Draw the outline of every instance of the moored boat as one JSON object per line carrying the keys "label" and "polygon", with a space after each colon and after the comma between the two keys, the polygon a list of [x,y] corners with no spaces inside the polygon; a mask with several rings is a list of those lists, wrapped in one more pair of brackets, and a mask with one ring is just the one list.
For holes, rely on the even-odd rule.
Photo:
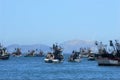
{"label": "moored boat", "polygon": [[22,56],[22,53],[20,48],[15,48],[15,53],[14,51],[11,55],[14,57],[18,57]]}
{"label": "moored boat", "polygon": [[95,59],[95,53],[90,52],[88,56],[88,60],[90,61],[94,61]]}
{"label": "moored boat", "polygon": [[28,51],[28,55],[27,53],[24,57],[44,57],[43,51],[41,51],[38,53],[35,52],[35,50],[31,50],[33,51]]}
{"label": "moored boat", "polygon": [[96,59],[95,58],[94,56],[88,56],[88,60],[92,61]]}
{"label": "moored boat", "polygon": [[89,49],[85,48],[80,48],[81,57],[84,58],[88,58],[88,53]]}
{"label": "moored boat", "polygon": [[2,47],[0,43],[0,60],[8,60],[10,55],[6,52],[6,48]]}
{"label": "moored boat", "polygon": [[110,42],[110,46],[112,46],[114,50],[113,49],[112,53],[109,54],[103,46],[102,50],[100,47],[99,50],[99,54],[96,55],[96,58],[99,66],[120,66],[120,45],[117,41],[115,45],[115,47],[112,42],[111,40]]}
{"label": "moored boat", "polygon": [[80,52],[76,52],[74,50],[68,59],[68,62],[81,62],[81,59]]}
{"label": "moored boat", "polygon": [[8,60],[10,55],[8,54],[4,55],[2,55],[0,56],[0,60]]}
{"label": "moored boat", "polygon": [[62,52],[62,48],[60,46],[59,48],[57,44],[55,45],[54,43],[52,48],[53,52],[48,52],[45,59],[43,60],[47,63],[60,63],[64,61],[64,58]]}
{"label": "moored boat", "polygon": [[120,66],[120,59],[115,59],[103,58],[102,59],[100,58],[98,59],[97,59],[99,67],[100,66]]}

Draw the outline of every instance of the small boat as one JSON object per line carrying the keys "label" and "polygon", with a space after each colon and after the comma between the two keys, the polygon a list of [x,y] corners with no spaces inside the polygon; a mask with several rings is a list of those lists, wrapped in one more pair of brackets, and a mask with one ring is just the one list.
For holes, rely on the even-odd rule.
{"label": "small boat", "polygon": [[38,54],[34,52],[36,51],[35,50],[29,51],[27,52],[30,52],[23,57],[44,57],[43,51],[40,51]]}
{"label": "small boat", "polygon": [[94,61],[95,59],[95,54],[91,52],[90,52],[88,56],[88,60],[90,61]]}
{"label": "small boat", "polygon": [[41,49],[38,54],[35,54],[35,56],[40,57],[44,57],[45,56],[43,51]]}
{"label": "small boat", "polygon": [[6,52],[6,48],[2,47],[0,43],[0,60],[8,60],[10,55]]}
{"label": "small boat", "polygon": [[95,58],[94,56],[88,56],[88,60],[92,61],[96,59]]}
{"label": "small boat", "polygon": [[81,62],[81,57],[79,52],[76,52],[74,50],[68,59],[68,62]]}
{"label": "small boat", "polygon": [[11,54],[13,57],[18,57],[22,56],[22,53],[20,48],[15,49],[16,51]]}
{"label": "small boat", "polygon": [[80,53],[82,58],[88,58],[88,53],[89,49],[85,48],[80,48]]}
{"label": "small boat", "polygon": [[57,44],[55,45],[54,43],[52,48],[50,48],[54,51],[52,52],[48,52],[45,59],[44,58],[45,63],[60,63],[64,61],[64,58],[62,52],[62,48],[60,46],[59,48]]}

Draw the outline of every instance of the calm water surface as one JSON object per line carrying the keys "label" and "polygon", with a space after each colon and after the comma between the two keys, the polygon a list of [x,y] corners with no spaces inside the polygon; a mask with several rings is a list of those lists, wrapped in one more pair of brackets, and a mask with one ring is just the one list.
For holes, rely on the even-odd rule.
{"label": "calm water surface", "polygon": [[65,61],[62,63],[58,64],[54,64],[44,63],[44,56],[43,58],[39,57],[18,57],[20,58],[14,57],[10,57],[10,59],[8,60],[2,61],[1,59],[0,64],[0,80],[120,80],[120,67],[113,66],[111,67],[102,66],[98,66],[96,61],[88,61],[86,58],[82,59],[82,62],[78,63],[73,63],[67,62],[67,56],[69,55],[66,55]]}

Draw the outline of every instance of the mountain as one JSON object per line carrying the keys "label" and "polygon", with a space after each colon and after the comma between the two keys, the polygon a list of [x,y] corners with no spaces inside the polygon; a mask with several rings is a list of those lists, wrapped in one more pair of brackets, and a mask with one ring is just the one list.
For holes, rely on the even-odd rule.
{"label": "mountain", "polygon": [[[64,49],[63,52],[64,53],[70,53],[74,50],[79,51],[81,47],[84,48],[90,48],[94,50],[95,48],[94,41],[90,41],[80,40],[68,40],[70,41],[66,41],[60,44],[60,46]],[[27,50],[36,50],[36,49],[44,51],[46,53],[50,51],[51,51],[49,46],[41,44],[27,45],[22,45],[15,44],[8,46],[7,49],[10,53],[11,52],[15,51],[15,48],[21,48],[21,51],[24,53],[29,51]]]}
{"label": "mountain", "polygon": [[49,51],[50,51],[50,47],[46,45],[40,44],[28,45],[24,45],[12,44],[14,45],[7,46],[8,53],[9,52],[14,52],[15,50],[15,48],[20,48],[23,53],[29,52],[27,51],[29,50],[36,50],[36,49],[44,51],[45,53]]}
{"label": "mountain", "polygon": [[64,53],[70,53],[74,50],[79,51],[81,47],[82,48],[89,48],[94,49],[95,48],[94,41],[90,41],[80,40],[68,40],[70,41],[66,41],[62,43],[61,44],[61,45],[64,49]]}

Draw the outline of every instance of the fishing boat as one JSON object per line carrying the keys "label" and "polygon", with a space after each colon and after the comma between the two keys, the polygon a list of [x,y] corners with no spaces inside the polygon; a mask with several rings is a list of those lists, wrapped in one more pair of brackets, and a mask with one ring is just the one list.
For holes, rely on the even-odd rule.
{"label": "fishing boat", "polygon": [[76,52],[74,50],[68,59],[68,62],[81,62],[81,59],[80,52]]}
{"label": "fishing boat", "polygon": [[45,59],[43,60],[47,63],[59,63],[63,62],[64,58],[62,52],[62,48],[56,44],[56,46],[54,43],[52,49],[51,47],[52,51],[53,52],[48,52]]}
{"label": "fishing boat", "polygon": [[44,57],[43,51],[41,51],[38,53],[35,52],[35,50],[31,50],[33,51],[28,51],[28,55],[27,53],[24,57]]}
{"label": "fishing boat", "polygon": [[88,58],[88,53],[89,49],[85,48],[80,48],[80,53],[82,58]]}
{"label": "fishing boat", "polygon": [[91,61],[95,60],[95,59],[94,55],[90,55],[92,56],[88,56],[88,60]]}
{"label": "fishing boat", "polygon": [[14,57],[18,57],[22,56],[22,53],[20,48],[15,48],[15,53],[14,51],[11,55]]}
{"label": "fishing boat", "polygon": [[6,48],[2,47],[0,43],[0,60],[8,60],[10,55],[6,52]]}
{"label": "fishing boat", "polygon": [[107,58],[100,58],[100,57],[96,60],[98,61],[98,65],[101,66],[120,66],[120,58],[111,58],[105,57]]}
{"label": "fishing boat", "polygon": [[94,61],[95,59],[95,53],[91,52],[88,54],[88,60],[90,61]]}
{"label": "fishing boat", "polygon": [[99,49],[99,54],[96,55],[96,58],[99,66],[120,66],[120,45],[117,41],[114,47],[114,45],[110,39],[110,47],[111,45],[114,49],[114,51],[110,54],[107,52],[105,48],[100,49],[102,48]]}
{"label": "fishing boat", "polygon": [[8,60],[10,55],[8,54],[4,55],[2,55],[0,56],[0,60]]}

